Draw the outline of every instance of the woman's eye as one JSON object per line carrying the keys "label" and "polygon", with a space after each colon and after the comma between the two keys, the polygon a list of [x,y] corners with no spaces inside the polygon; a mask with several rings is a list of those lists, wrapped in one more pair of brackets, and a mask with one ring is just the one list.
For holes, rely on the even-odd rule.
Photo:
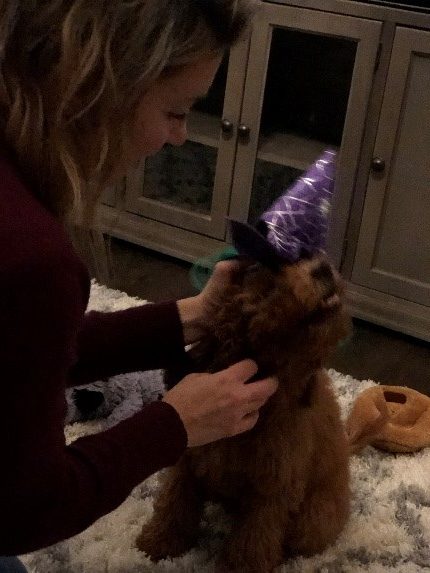
{"label": "woman's eye", "polygon": [[169,113],[168,114],[169,118],[172,119],[179,121],[185,121],[187,117],[187,113],[175,113],[171,112]]}

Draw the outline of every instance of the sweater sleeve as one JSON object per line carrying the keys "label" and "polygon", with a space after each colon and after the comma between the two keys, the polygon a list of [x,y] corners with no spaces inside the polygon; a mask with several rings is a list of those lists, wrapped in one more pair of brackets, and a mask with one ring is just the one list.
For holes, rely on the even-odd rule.
{"label": "sweater sleeve", "polygon": [[105,313],[92,311],[86,314],[78,338],[77,354],[78,360],[72,369],[68,385],[83,384],[122,373],[171,367],[183,363],[185,359],[185,346],[182,327],[175,301],[157,304],[148,304],[120,311]]}
{"label": "sweater sleeve", "polygon": [[[2,367],[0,413],[0,450],[2,458],[0,477],[0,555],[16,555],[42,548],[81,532],[93,522],[119,505],[135,486],[157,470],[176,463],[186,446],[186,431],[176,411],[163,401],[150,404],[138,413],[109,430],[79,439],[69,446],[65,444],[63,424],[66,405],[64,396],[67,374],[76,354],[77,335],[82,321],[86,302],[81,280],[70,261],[44,253],[36,260],[0,272],[0,322],[2,337],[0,348],[0,363]],[[130,338],[139,334],[138,326],[117,326],[122,320],[90,316],[88,325],[105,320],[110,324],[102,329],[106,338],[111,335],[119,343],[119,331],[129,332]],[[91,339],[91,326],[84,335]],[[87,343],[80,343],[85,355]],[[112,346],[104,346],[107,353]]]}

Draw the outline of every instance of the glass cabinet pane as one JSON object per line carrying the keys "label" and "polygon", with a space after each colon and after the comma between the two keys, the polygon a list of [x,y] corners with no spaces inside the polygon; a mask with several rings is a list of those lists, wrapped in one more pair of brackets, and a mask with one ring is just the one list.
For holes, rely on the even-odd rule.
{"label": "glass cabinet pane", "polygon": [[175,147],[166,144],[164,149],[156,155],[147,159],[145,163],[143,186],[143,196],[155,201],[189,211],[210,216],[212,203],[215,174],[218,156],[219,137],[226,85],[228,65],[228,56],[221,64],[207,97],[195,105],[188,118],[188,140],[182,147]]}
{"label": "glass cabinet pane", "polygon": [[272,162],[264,161],[257,159],[255,166],[254,180],[250,204],[248,220],[250,224],[255,225],[261,215],[272,203],[279,195],[281,190],[286,188],[295,181],[303,171],[297,169]]}
{"label": "glass cabinet pane", "polygon": [[270,205],[275,198],[315,160],[325,148],[337,148],[341,145],[357,48],[356,41],[338,37],[326,36],[278,27],[273,27],[260,128],[260,134],[248,222],[254,222],[256,217]]}
{"label": "glass cabinet pane", "polygon": [[166,146],[162,151],[145,161],[144,182],[144,196],[148,198],[181,208],[204,214],[210,214],[217,156],[217,152],[215,148],[205,146],[199,143],[188,141],[181,147]]}

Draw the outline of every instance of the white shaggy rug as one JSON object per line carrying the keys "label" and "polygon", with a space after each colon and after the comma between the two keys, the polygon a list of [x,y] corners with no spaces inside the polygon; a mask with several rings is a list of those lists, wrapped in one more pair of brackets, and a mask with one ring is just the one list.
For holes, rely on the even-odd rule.
{"label": "white shaggy rug", "polygon": [[[353,502],[350,520],[337,542],[323,553],[312,558],[290,560],[278,568],[277,573],[344,573],[362,571],[373,573],[430,571],[430,448],[413,455],[389,455],[368,447],[362,454],[351,459]],[[133,546],[143,522],[150,516],[153,498],[158,482],[157,476],[153,476],[136,488],[129,497],[117,510],[98,521],[80,535],[44,550],[23,556],[23,560],[31,573],[192,573],[213,573],[215,560],[228,526],[220,507],[208,505],[198,547],[180,558],[154,564]],[[119,376],[94,387],[104,387],[105,402],[94,421],[68,423],[66,430],[68,440],[106,428],[139,409],[143,403],[156,399],[162,388],[160,371]],[[143,303],[120,292],[111,290],[93,283],[90,308],[100,310],[116,310]],[[344,417],[358,393],[373,385],[372,381],[359,381],[331,370],[331,375]],[[70,405],[69,422],[78,419],[78,414]]]}

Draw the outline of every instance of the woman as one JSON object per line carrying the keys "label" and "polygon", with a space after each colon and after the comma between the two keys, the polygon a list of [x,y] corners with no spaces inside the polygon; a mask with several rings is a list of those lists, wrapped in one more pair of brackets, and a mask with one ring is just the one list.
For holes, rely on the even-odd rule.
{"label": "woman", "polygon": [[[258,410],[276,389],[276,381],[267,378],[256,384],[244,384],[257,373],[256,364],[247,359],[217,374],[189,374],[161,400],[105,432],[79,439],[67,448],[64,441],[65,388],[123,372],[174,366],[183,359],[185,345],[199,337],[199,324],[204,322],[220,292],[231,279],[235,265],[222,262],[204,291],[196,297],[112,313],[85,313],[90,287],[88,273],[72,249],[62,227],[69,217],[89,219],[103,189],[126,173],[139,160],[158,151],[166,142],[178,146],[186,140],[186,117],[194,101],[207,93],[225,50],[241,38],[252,16],[252,0],[64,0],[36,1],[2,0],[0,14],[0,270],[1,380],[0,451],[2,455],[0,529],[0,555],[13,556],[39,549],[81,532],[101,516],[116,508],[137,484],[159,469],[175,463],[185,449],[248,430],[257,422]],[[0,571],[22,570],[17,559],[4,557]]]}

